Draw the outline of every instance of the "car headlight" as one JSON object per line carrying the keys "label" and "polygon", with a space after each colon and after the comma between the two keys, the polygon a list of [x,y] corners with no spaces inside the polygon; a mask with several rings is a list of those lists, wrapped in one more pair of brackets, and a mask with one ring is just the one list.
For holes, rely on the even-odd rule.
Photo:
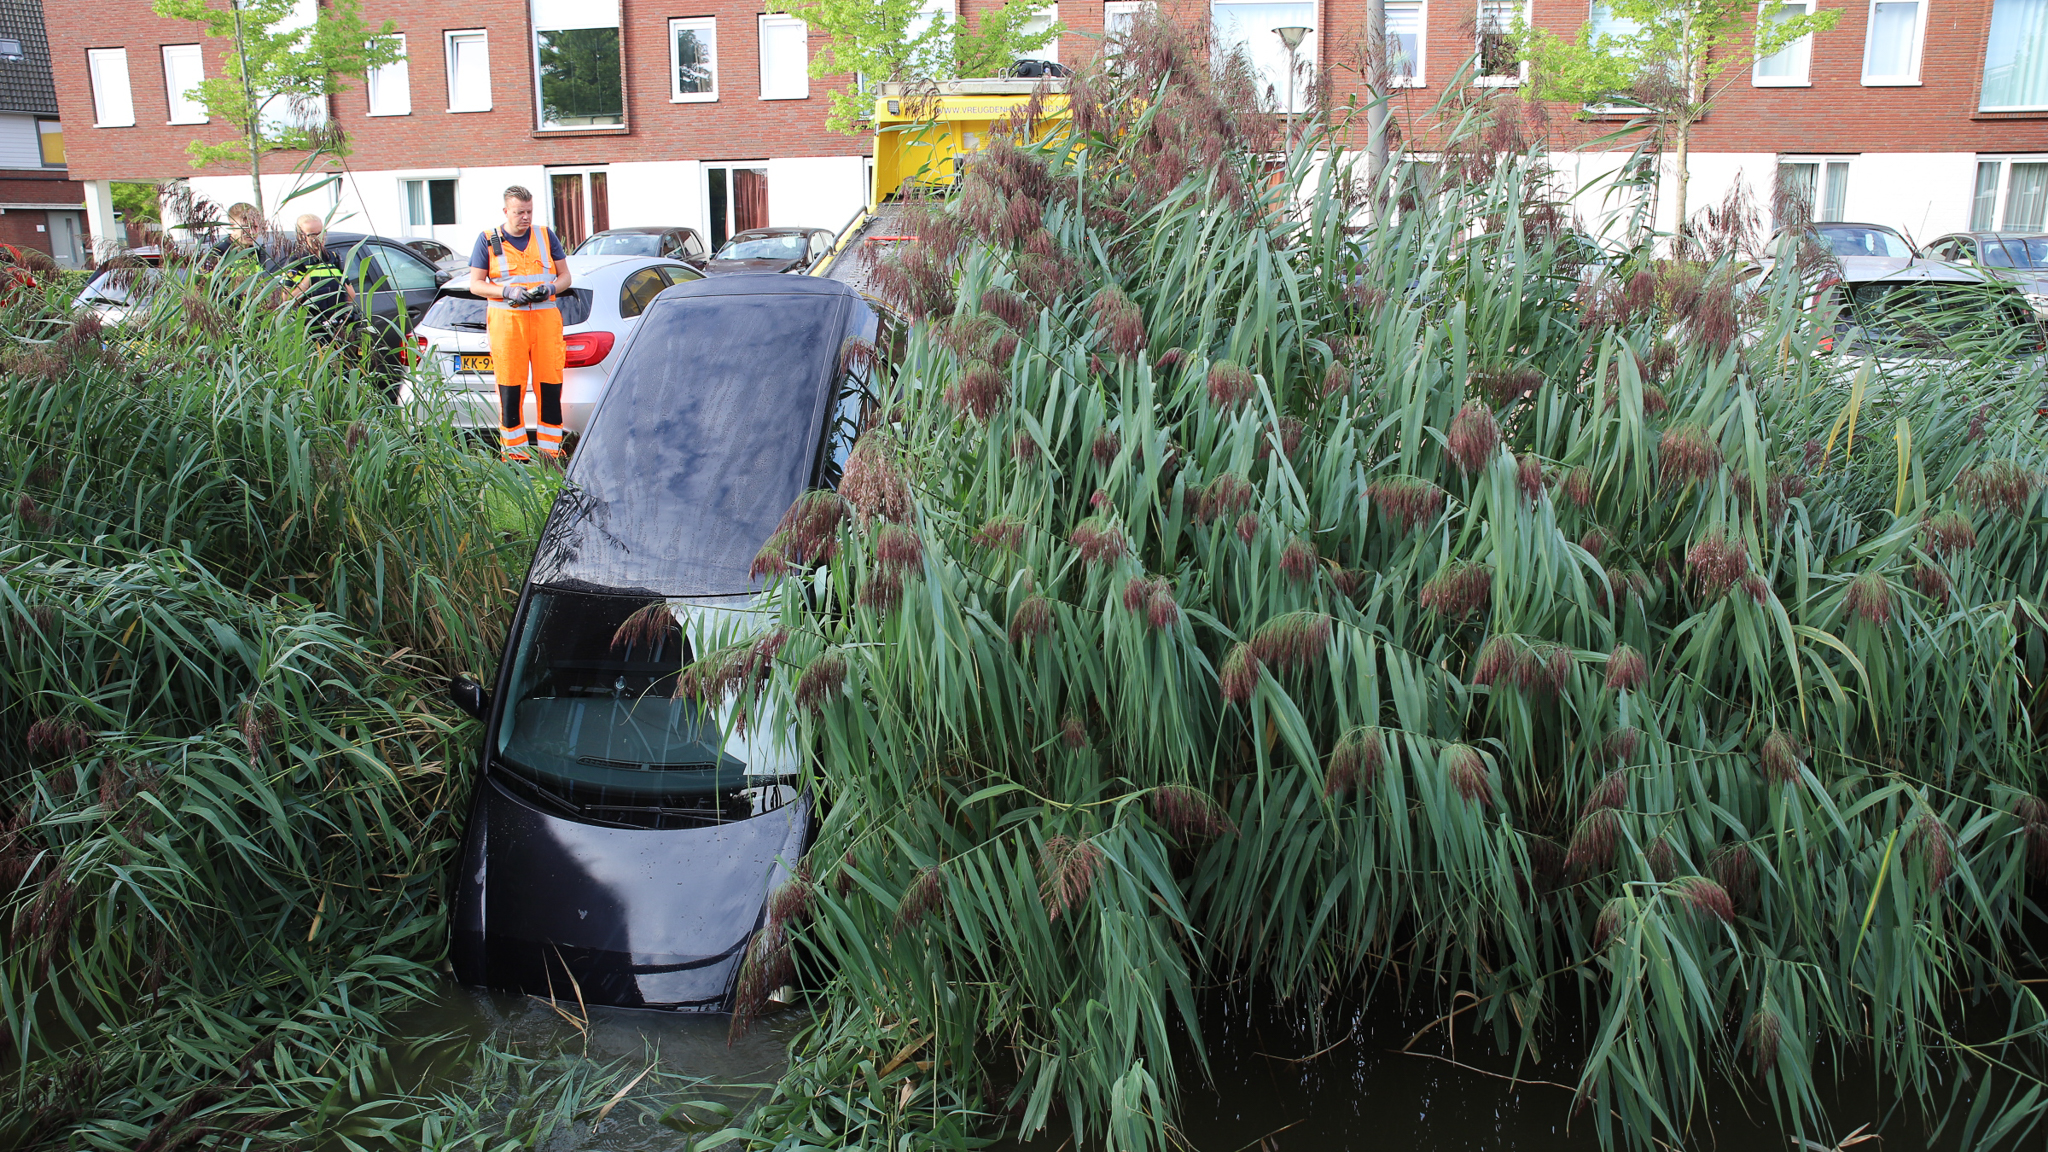
{"label": "car headlight", "polygon": [[2024,298],[2037,314],[2048,319],[2048,294],[2029,292],[2023,294]]}

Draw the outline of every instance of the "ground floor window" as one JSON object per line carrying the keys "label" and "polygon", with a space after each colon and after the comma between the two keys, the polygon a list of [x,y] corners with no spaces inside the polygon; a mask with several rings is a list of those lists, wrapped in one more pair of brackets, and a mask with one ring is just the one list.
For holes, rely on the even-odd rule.
{"label": "ground floor window", "polygon": [[706,168],[706,197],[707,227],[711,248],[717,252],[734,233],[769,226],[768,197],[768,173],[766,167],[735,165],[715,165]]}
{"label": "ground floor window", "polygon": [[403,181],[405,197],[406,223],[411,234],[430,235],[433,225],[456,225],[456,179],[418,179]]}
{"label": "ground floor window", "polygon": [[550,188],[554,226],[562,240],[565,250],[572,250],[591,235],[609,229],[608,178],[604,170],[586,170],[572,171],[550,170]]}
{"label": "ground floor window", "polygon": [[1970,226],[1972,230],[2038,231],[2048,222],[2048,156],[2022,156],[2018,157],[1979,158],[1973,192]]}
{"label": "ground floor window", "polygon": [[1844,217],[1849,170],[1849,160],[1811,157],[1782,157],[1780,162],[1773,208],[1779,227],[1793,226],[1799,221],[1818,222],[1842,221]]}

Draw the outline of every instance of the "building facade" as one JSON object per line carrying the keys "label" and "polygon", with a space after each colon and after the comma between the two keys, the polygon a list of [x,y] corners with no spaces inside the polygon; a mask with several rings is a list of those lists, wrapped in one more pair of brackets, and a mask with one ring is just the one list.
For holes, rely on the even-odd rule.
{"label": "building facade", "polygon": [[[645,0],[365,0],[366,19],[395,21],[406,60],[355,81],[325,109],[353,143],[340,180],[273,213],[332,210],[338,226],[465,245],[498,217],[499,192],[512,183],[535,190],[538,216],[572,238],[609,226],[689,224],[714,242],[738,228],[767,224],[840,227],[865,201],[872,144],[825,130],[826,90],[845,82],[806,75],[820,38],[793,19],[764,12],[757,0],[699,0],[656,6]],[[1922,239],[1960,227],[2048,229],[2048,0],[1818,0],[1842,11],[1837,27],[1728,74],[1711,112],[1694,130],[1688,196],[1694,208],[1715,203],[1740,184],[1766,206],[1781,180],[1802,186],[1819,217],[1893,224]],[[183,95],[200,76],[220,75],[223,47],[192,24],[155,17],[147,0],[58,5],[48,15],[57,104],[73,128],[65,142],[73,171],[84,179],[95,235],[112,231],[108,181],[186,178],[219,205],[250,198],[247,174],[190,168],[184,145],[232,132]],[[1609,19],[1596,0],[1385,0],[1396,116],[1411,147],[1426,150],[1434,107],[1453,89],[1518,90],[1528,69],[1501,45],[1518,17],[1565,35]],[[1362,91],[1366,0],[1160,0],[1176,19],[1207,25],[1219,42],[1241,44],[1271,84],[1275,104],[1307,110],[1316,88],[1336,103]],[[1620,210],[1601,190],[1632,144],[1603,140],[1627,121],[1554,106],[1543,111],[1563,189],[1589,220]],[[1043,11],[1068,29],[1049,55],[1074,63],[1148,0],[1065,0]],[[279,155],[266,158],[266,201],[274,207],[310,178]],[[1668,155],[1658,224],[1674,225]],[[1290,51],[1277,29],[1305,29]],[[992,0],[962,0],[968,19]]]}
{"label": "building facade", "polygon": [[0,242],[43,252],[65,267],[83,267],[90,247],[85,224],[83,188],[71,180],[66,167],[65,140],[52,71],[52,61],[39,0],[0,0]]}

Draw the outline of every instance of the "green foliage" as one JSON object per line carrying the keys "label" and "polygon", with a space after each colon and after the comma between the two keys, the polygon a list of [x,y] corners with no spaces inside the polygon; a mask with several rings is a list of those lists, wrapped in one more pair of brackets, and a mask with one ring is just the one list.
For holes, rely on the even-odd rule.
{"label": "green foliage", "polygon": [[866,86],[876,81],[912,82],[999,75],[1017,58],[1026,57],[1055,41],[1065,27],[1057,23],[1035,34],[1024,27],[1040,9],[1028,0],[1007,0],[999,6],[977,12],[974,24],[946,15],[922,16],[927,0],[772,0],[769,9],[797,16],[828,38],[812,55],[809,75],[818,79],[850,75],[858,81],[852,87],[830,91],[829,129],[848,134],[864,133],[873,113],[873,93]]}
{"label": "green foliage", "polygon": [[161,211],[158,186],[150,183],[128,182],[114,182],[111,187],[111,194],[116,210],[122,214],[124,221],[158,223],[161,219]]}
{"label": "green foliage", "polygon": [[594,28],[542,32],[539,50],[539,64],[542,75],[543,117],[547,123],[617,123],[624,110],[618,29],[612,28]]}
{"label": "green foliage", "polygon": [[1440,193],[1350,237],[1345,174],[1318,169],[1319,133],[1270,171],[1186,70],[1103,84],[1058,140],[995,143],[949,205],[907,218],[921,239],[877,277],[919,320],[846,470],[836,558],[771,596],[782,657],[762,704],[801,719],[825,812],[794,934],[824,1004],[776,1098],[730,1137],[756,1148],[958,1146],[970,1137],[1068,1127],[1077,1146],[1161,1148],[1195,1067],[1175,1064],[1179,1030],[1202,1052],[1195,989],[1256,987],[1309,1013],[1338,992],[1407,996],[1517,1064],[1577,1084],[1581,1124],[1609,1147],[1686,1142],[1712,1084],[1730,1083],[1796,1137],[1825,1137],[1827,1070],[1852,1051],[1904,1101],[1949,1118],[1965,1148],[2034,1127],[2048,1066],[2031,877],[2048,865],[2048,805],[2041,793],[2048,557],[2038,365],[2009,358],[2038,332],[2002,330],[1935,363],[1849,361],[1822,350],[1834,322],[1790,272],[1757,295],[1739,291],[1738,267],[1612,253],[1605,272],[1562,262],[1539,155],[1496,157],[1485,107],[1450,127]]}

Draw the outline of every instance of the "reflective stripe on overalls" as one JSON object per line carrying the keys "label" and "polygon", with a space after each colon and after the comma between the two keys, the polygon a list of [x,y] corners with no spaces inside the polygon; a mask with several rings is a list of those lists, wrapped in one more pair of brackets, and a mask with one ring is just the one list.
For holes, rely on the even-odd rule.
{"label": "reflective stripe on overalls", "polygon": [[[549,457],[560,455],[564,435],[561,396],[566,354],[562,320],[555,299],[515,307],[499,299],[488,300],[487,328],[501,410],[501,447],[506,461],[528,460],[524,400],[529,390],[535,394],[539,411],[538,448]],[[547,230],[537,224],[530,229],[525,252],[506,244],[500,231],[494,229],[488,239],[491,279],[503,287],[550,284],[559,276]]]}

